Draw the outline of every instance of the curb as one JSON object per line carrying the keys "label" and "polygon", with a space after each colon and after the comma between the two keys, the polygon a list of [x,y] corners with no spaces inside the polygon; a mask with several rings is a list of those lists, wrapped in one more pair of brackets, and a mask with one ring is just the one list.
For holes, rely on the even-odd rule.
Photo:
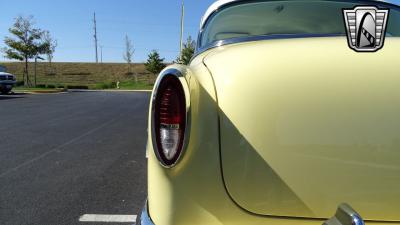
{"label": "curb", "polygon": [[74,92],[145,92],[150,93],[153,91],[151,90],[96,90],[78,89],[63,89],[61,90],[31,90],[33,91],[27,90],[15,90],[14,93],[17,94],[60,94]]}
{"label": "curb", "polygon": [[18,91],[20,90],[15,90],[14,93],[17,94],[21,93],[26,94],[56,94],[65,93],[69,92],[65,89],[60,89],[58,90],[22,90]]}

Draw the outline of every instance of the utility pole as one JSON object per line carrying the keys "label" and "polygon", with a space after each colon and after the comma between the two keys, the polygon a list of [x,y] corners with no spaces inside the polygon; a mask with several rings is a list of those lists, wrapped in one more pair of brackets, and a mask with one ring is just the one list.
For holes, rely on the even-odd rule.
{"label": "utility pole", "polygon": [[95,49],[96,63],[98,63],[98,47],[97,32],[96,16],[95,11],[94,13],[94,17],[93,21],[94,25],[94,37],[95,45]]}
{"label": "utility pole", "polygon": [[183,45],[183,41],[184,25],[184,0],[182,0],[182,4],[181,19],[181,26],[180,41],[180,59],[182,62],[183,53],[182,55]]}

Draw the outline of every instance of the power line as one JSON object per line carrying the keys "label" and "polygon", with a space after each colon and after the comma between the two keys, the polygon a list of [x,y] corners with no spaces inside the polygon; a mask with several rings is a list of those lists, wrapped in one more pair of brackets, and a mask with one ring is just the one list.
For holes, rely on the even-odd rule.
{"label": "power line", "polygon": [[[138,25],[145,27],[170,27],[176,27],[176,25],[167,23],[159,23],[155,24],[146,22],[137,22],[125,20],[107,19],[99,19],[101,20],[97,20],[103,24],[113,24],[111,25],[119,24]],[[188,28],[199,29],[199,25],[195,24],[187,24],[186,22],[185,27],[186,28]]]}
{"label": "power line", "polygon": [[[91,46],[61,46],[56,49],[63,50],[82,49],[90,49],[93,47]],[[102,45],[99,45],[100,49],[100,53],[101,53],[101,49],[113,49],[117,50],[124,49],[127,47],[121,46]],[[149,52],[154,49],[154,48],[149,48],[143,47],[139,47],[134,49],[136,50],[134,51],[145,52]],[[179,53],[179,50],[168,49],[160,48],[155,48],[156,49],[160,51],[161,52],[170,52]],[[101,59],[101,56],[100,57]]]}

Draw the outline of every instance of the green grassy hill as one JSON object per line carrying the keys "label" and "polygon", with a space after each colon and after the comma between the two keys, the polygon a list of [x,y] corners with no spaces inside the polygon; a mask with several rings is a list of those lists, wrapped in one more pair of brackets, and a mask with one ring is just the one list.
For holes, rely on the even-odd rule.
{"label": "green grassy hill", "polygon": [[[58,62],[50,64],[46,62],[37,63],[36,71],[37,84],[48,85],[84,85],[93,88],[104,84],[118,81],[126,83],[138,81],[140,83],[153,84],[157,76],[151,74],[145,70],[144,64],[133,64],[129,70],[127,63],[98,63],[100,64],[92,63],[58,63]],[[18,62],[0,62],[0,65],[6,67],[7,72],[11,73],[17,76],[18,82],[23,80],[24,63]],[[29,63],[29,74],[31,82],[33,83],[34,77],[34,63]]]}

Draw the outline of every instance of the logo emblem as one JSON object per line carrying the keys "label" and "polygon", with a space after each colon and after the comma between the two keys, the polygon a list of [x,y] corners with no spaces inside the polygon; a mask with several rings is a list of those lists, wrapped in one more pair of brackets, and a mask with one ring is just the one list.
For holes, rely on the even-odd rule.
{"label": "logo emblem", "polygon": [[354,50],[358,52],[374,52],[382,48],[384,44],[385,35],[389,9],[378,9],[373,6],[358,6],[353,9],[343,9],[343,13],[346,27],[348,42],[349,47]]}

